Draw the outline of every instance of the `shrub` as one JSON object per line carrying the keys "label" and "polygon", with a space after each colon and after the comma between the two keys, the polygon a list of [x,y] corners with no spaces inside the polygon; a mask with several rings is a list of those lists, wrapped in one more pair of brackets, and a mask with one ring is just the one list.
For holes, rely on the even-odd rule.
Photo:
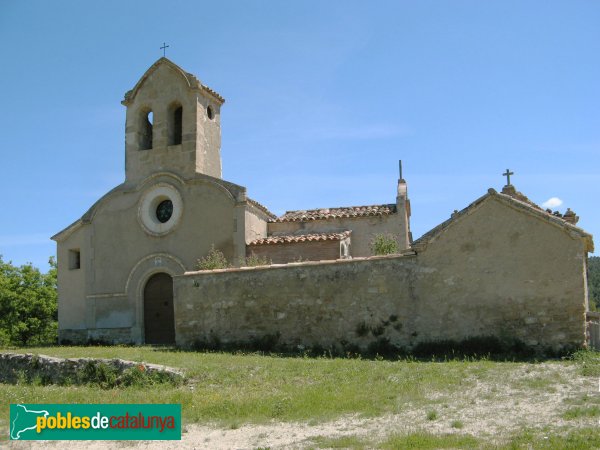
{"label": "shrub", "polygon": [[464,426],[463,422],[459,420],[455,420],[451,422],[451,427],[457,429],[462,429]]}
{"label": "shrub", "polygon": [[399,245],[396,238],[390,234],[375,234],[373,238],[370,243],[370,247],[373,255],[385,255],[397,253],[399,252]]}
{"label": "shrub", "polygon": [[211,249],[207,255],[197,261],[197,270],[206,270],[225,269],[231,266],[230,265],[224,255],[221,251],[214,248],[212,244]]}
{"label": "shrub", "polygon": [[248,267],[252,267],[268,265],[272,264],[272,260],[264,256],[255,255],[253,252],[250,256],[241,259],[240,265]]}
{"label": "shrub", "polygon": [[88,384],[97,385],[104,389],[108,389],[114,387],[116,383],[118,374],[118,370],[114,367],[102,362],[101,362],[91,360],[86,362],[84,366],[77,372],[77,382],[80,384]]}
{"label": "shrub", "polygon": [[436,411],[434,410],[427,412],[427,420],[432,421],[436,420],[438,417],[438,415]]}

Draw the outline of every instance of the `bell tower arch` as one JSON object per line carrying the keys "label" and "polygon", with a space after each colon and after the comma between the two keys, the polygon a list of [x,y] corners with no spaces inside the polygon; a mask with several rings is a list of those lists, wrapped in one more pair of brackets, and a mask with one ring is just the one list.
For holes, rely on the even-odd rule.
{"label": "bell tower arch", "polygon": [[122,104],[127,107],[125,132],[126,170],[126,181],[131,182],[139,181],[156,172],[163,171],[173,172],[185,178],[193,177],[197,173],[209,175],[218,178],[222,177],[220,149],[221,145],[220,110],[224,100],[220,95],[200,82],[195,76],[186,72],[167,58],[162,57],[151,66],[132,89],[126,93]]}

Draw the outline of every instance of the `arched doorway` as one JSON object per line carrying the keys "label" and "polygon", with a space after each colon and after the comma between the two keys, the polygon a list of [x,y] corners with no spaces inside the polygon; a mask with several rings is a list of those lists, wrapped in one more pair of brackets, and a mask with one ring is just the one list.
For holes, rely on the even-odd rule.
{"label": "arched doorway", "polygon": [[173,301],[173,282],[171,276],[165,273],[157,273],[151,277],[147,282],[144,289],[144,331],[146,344],[175,344],[174,312]]}

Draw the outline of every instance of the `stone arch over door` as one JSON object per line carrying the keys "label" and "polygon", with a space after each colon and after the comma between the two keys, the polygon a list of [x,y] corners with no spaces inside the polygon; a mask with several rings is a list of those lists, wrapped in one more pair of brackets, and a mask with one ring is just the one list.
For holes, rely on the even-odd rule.
{"label": "stone arch over door", "polygon": [[151,276],[146,283],[143,293],[144,301],[144,341],[146,344],[165,345],[171,345],[175,344],[175,330],[174,313],[173,290],[173,280],[171,276],[164,272],[158,272]]}
{"label": "stone arch over door", "polygon": [[[144,291],[147,283],[154,274],[161,273],[165,273],[172,277],[178,275],[185,273],[185,267],[180,259],[174,256],[164,253],[154,253],[142,258],[134,267],[131,271],[126,284],[126,290],[129,300],[133,303],[135,310],[135,324],[132,328],[132,336],[135,343],[142,344],[145,342],[144,319]],[[177,317],[177,309],[174,304],[174,309],[175,317]],[[177,337],[177,329],[175,326],[175,341]]]}

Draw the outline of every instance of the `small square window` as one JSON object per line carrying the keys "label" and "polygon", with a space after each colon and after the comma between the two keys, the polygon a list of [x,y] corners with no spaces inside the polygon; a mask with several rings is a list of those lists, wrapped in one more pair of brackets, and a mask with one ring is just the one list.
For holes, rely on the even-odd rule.
{"label": "small square window", "polygon": [[69,269],[71,270],[80,269],[81,265],[81,257],[80,250],[78,249],[70,249],[69,252]]}

